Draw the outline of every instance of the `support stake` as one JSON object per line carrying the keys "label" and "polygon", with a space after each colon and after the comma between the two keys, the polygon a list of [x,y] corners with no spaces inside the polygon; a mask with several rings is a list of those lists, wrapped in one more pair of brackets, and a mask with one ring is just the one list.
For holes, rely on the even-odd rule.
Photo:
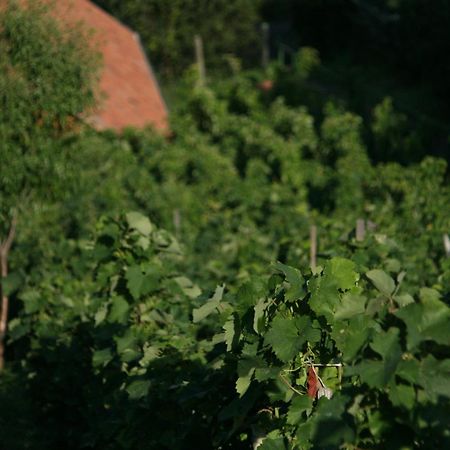
{"label": "support stake", "polygon": [[317,229],[316,225],[312,225],[310,228],[310,265],[312,270],[316,269],[317,263]]}
{"label": "support stake", "polygon": [[263,68],[267,68],[269,64],[270,58],[269,36],[270,31],[270,27],[268,23],[264,21],[261,25],[262,41],[262,51],[261,60],[262,66]]}
{"label": "support stake", "polygon": [[444,250],[445,248],[446,257],[450,257],[450,239],[448,234],[444,234],[443,236]]}
{"label": "support stake", "polygon": [[181,216],[180,211],[178,208],[173,211],[173,222],[175,231],[175,235],[178,239],[179,238],[181,223]]}
{"label": "support stake", "polygon": [[198,69],[199,79],[199,85],[203,87],[206,83],[206,74],[205,63],[203,43],[202,39],[200,35],[194,35],[194,41],[196,61]]}
{"label": "support stake", "polygon": [[356,223],[356,240],[359,241],[363,241],[365,237],[365,221],[362,219],[358,219]]}

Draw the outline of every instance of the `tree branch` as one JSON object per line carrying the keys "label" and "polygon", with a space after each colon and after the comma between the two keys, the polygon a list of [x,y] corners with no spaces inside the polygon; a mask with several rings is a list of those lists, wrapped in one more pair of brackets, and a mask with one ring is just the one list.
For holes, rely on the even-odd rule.
{"label": "tree branch", "polygon": [[[3,288],[3,283],[0,283],[1,311],[0,309],[0,372],[4,369],[4,363],[5,339],[8,319],[9,299],[7,295],[5,295]],[[17,213],[14,212],[7,238],[0,245],[0,250],[1,282],[8,274],[8,256],[15,236],[17,224]]]}
{"label": "tree branch", "polygon": [[0,246],[0,250],[2,255],[2,259],[8,255],[10,249],[15,236],[17,224],[17,213],[13,213],[12,219],[8,235],[4,242],[2,242]]}

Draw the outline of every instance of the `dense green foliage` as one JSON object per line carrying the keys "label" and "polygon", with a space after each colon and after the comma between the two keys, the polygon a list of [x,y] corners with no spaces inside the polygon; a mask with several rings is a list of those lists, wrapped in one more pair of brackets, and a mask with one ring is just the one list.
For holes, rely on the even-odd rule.
{"label": "dense green foliage", "polygon": [[[263,39],[260,27],[263,21],[269,23],[269,51],[272,61],[277,61],[281,70],[266,73],[275,81],[274,96],[282,95],[291,106],[307,105],[315,118],[320,118],[325,104],[330,98],[363,118],[365,138],[371,158],[376,161],[396,161],[403,164],[418,163],[428,154],[449,159],[449,123],[450,117],[448,80],[450,73],[448,58],[450,37],[450,3],[446,0],[434,0],[430,2],[419,0],[279,0],[187,1],[97,0],[98,4],[140,33],[151,61],[155,65],[170,107],[184,98],[184,92],[179,92],[179,76],[194,63],[193,35],[198,34],[203,37],[209,79],[222,78],[240,66],[254,68],[260,68]],[[379,122],[376,128],[369,126],[373,119]],[[302,56],[299,72],[298,58],[299,52]],[[312,74],[305,79],[305,68]]]}
{"label": "dense green foliage", "polygon": [[258,37],[259,17],[258,11],[260,0],[170,0],[151,0],[147,1],[133,0],[94,0],[98,5],[119,18],[139,33],[152,61],[164,77],[178,75],[195,62],[194,39],[195,34],[202,36],[208,68],[214,71],[227,67],[226,55],[234,54],[248,61],[247,66],[258,61],[260,45]]}
{"label": "dense green foliage", "polygon": [[1,96],[0,119],[0,136],[2,155],[2,169],[0,181],[0,240],[4,238],[10,224],[11,209],[28,209],[32,201],[59,191],[58,182],[63,182],[67,171],[65,149],[57,139],[73,129],[82,112],[93,105],[94,97],[93,88],[97,65],[96,57],[84,48],[82,36],[86,32],[80,27],[63,30],[45,13],[43,6],[38,3],[30,3],[27,10],[20,9],[14,1],[0,11],[0,92]]}
{"label": "dense green foliage", "polygon": [[[138,213],[129,213],[121,220],[101,219],[93,242],[67,243],[65,251],[71,256],[52,261],[58,268],[30,278],[18,297],[24,308],[10,324],[10,338],[15,343],[15,357],[23,361],[15,383],[6,379],[3,387],[25,397],[20,423],[5,413],[1,426],[9,448],[82,448],[186,448],[195,442],[196,448],[248,448],[255,436],[269,434],[262,448],[335,448],[343,442],[347,447],[420,448],[444,447],[449,438],[445,419],[448,412],[448,337],[449,309],[436,289],[426,288],[408,279],[401,262],[392,258],[396,245],[377,234],[358,244],[350,238],[343,253],[357,262],[337,256],[312,272],[276,263],[273,277],[253,277],[237,289],[218,286],[210,297],[185,276],[187,260],[176,240]],[[317,404],[306,394],[306,370],[315,363],[323,384],[335,391],[331,400],[321,398]],[[9,403],[1,402],[6,411],[19,400],[14,396]],[[344,367],[320,367],[331,362]],[[15,428],[22,438],[7,433]],[[46,413],[35,416],[42,407]],[[54,426],[63,420],[65,427]]]}
{"label": "dense green foliage", "polygon": [[[262,75],[237,75],[207,89],[192,88],[180,108],[172,116],[172,135],[167,139],[148,131],[126,131],[122,136],[82,128],[70,133],[48,126],[41,129],[46,142],[34,167],[45,165],[45,151],[63,150],[62,183],[49,179],[57,195],[34,196],[23,207],[23,219],[10,257],[11,273],[1,284],[11,301],[6,368],[0,375],[0,446],[10,449],[250,449],[260,441],[259,450],[300,449],[448,448],[449,388],[450,263],[441,240],[450,228],[450,196],[445,161],[429,157],[407,167],[394,163],[372,164],[369,154],[363,119],[329,97],[316,117],[304,106],[293,107],[256,87]],[[397,129],[407,127],[388,99],[381,104],[371,125],[381,145],[401,150],[410,143]],[[303,48],[295,70],[305,81],[318,62],[317,53]],[[317,267],[310,267],[310,225],[318,226]],[[355,223],[358,218],[373,224],[363,239],[355,239]],[[14,151],[26,149],[19,138],[9,144]],[[90,76],[82,76],[83,92],[89,92]],[[12,125],[3,114],[0,125],[9,131]],[[1,165],[1,179],[7,173]]]}
{"label": "dense green foliage", "polygon": [[[405,271],[396,275],[397,282],[381,269],[369,270],[362,278],[359,272],[368,270],[364,265],[358,265],[348,259],[335,257],[310,276],[304,277],[298,269],[278,263],[274,267],[281,275],[273,275],[266,288],[263,283],[247,283],[239,290],[236,297],[237,305],[230,310],[218,303],[216,307],[226,319],[223,327],[227,350],[232,352],[237,360],[237,374],[236,389],[239,395],[232,407],[260,410],[253,420],[253,426],[269,434],[261,448],[337,448],[343,443],[347,449],[354,445],[367,448],[430,448],[448,445],[448,430],[441,414],[448,410],[448,385],[446,381],[450,363],[445,358],[449,343],[448,335],[449,309],[439,298],[439,293],[432,289],[421,289],[419,303],[399,289]],[[313,368],[321,376],[317,404],[306,391],[311,389],[306,373]]]}
{"label": "dense green foliage", "polygon": [[[388,141],[380,140],[376,134],[368,139],[370,156],[377,161],[396,161],[406,164],[419,161],[427,154],[438,155],[449,160],[449,103],[450,93],[447,81],[450,71],[450,64],[444,56],[449,53],[450,5],[446,0],[426,2],[419,0],[268,0],[264,2],[262,14],[265,19],[275,23],[284,23],[290,32],[275,37],[295,50],[302,46],[309,46],[319,50],[322,64],[314,72],[312,78],[301,86],[299,78],[287,72],[278,82],[278,93],[285,96],[290,104],[305,104],[305,98],[320,111],[323,100],[332,97],[363,117],[365,122],[370,122],[372,117],[392,110],[390,127],[394,128]],[[369,125],[366,132],[370,136],[371,131]]]}

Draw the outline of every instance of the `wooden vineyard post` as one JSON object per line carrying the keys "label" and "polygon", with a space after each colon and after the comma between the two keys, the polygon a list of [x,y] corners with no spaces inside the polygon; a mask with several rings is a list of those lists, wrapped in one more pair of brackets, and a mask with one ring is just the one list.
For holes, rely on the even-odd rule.
{"label": "wooden vineyard post", "polygon": [[178,239],[179,238],[181,223],[181,216],[180,211],[178,208],[173,211],[173,222],[175,231],[175,235],[177,238]]}
{"label": "wooden vineyard post", "polygon": [[358,219],[356,222],[356,240],[359,241],[363,241],[365,237],[365,221],[362,219]]}
{"label": "wooden vineyard post", "polygon": [[261,25],[262,41],[262,52],[261,59],[262,67],[266,69],[269,64],[270,59],[269,38],[270,28],[268,23],[264,21]]}
{"label": "wooden vineyard post", "polygon": [[317,263],[317,229],[316,225],[312,225],[310,228],[310,265],[312,270],[316,269]]}
{"label": "wooden vineyard post", "polygon": [[443,237],[443,241],[446,257],[450,257],[450,239],[448,235],[449,234],[444,234]]}
{"label": "wooden vineyard post", "polygon": [[206,74],[204,54],[203,42],[200,35],[194,35],[194,41],[196,61],[198,69],[199,79],[199,85],[203,87],[206,83]]}

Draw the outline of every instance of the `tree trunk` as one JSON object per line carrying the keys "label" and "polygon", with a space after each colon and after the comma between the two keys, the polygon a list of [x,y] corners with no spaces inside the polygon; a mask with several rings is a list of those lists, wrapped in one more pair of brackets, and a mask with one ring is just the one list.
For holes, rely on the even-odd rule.
{"label": "tree trunk", "polygon": [[[0,283],[1,308],[0,313],[0,373],[4,367],[5,338],[6,336],[8,317],[9,299],[5,293],[3,287],[3,283]],[[14,214],[8,235],[5,241],[0,244],[0,259],[1,281],[8,276],[8,258],[10,249],[15,236],[16,226],[16,217]]]}

